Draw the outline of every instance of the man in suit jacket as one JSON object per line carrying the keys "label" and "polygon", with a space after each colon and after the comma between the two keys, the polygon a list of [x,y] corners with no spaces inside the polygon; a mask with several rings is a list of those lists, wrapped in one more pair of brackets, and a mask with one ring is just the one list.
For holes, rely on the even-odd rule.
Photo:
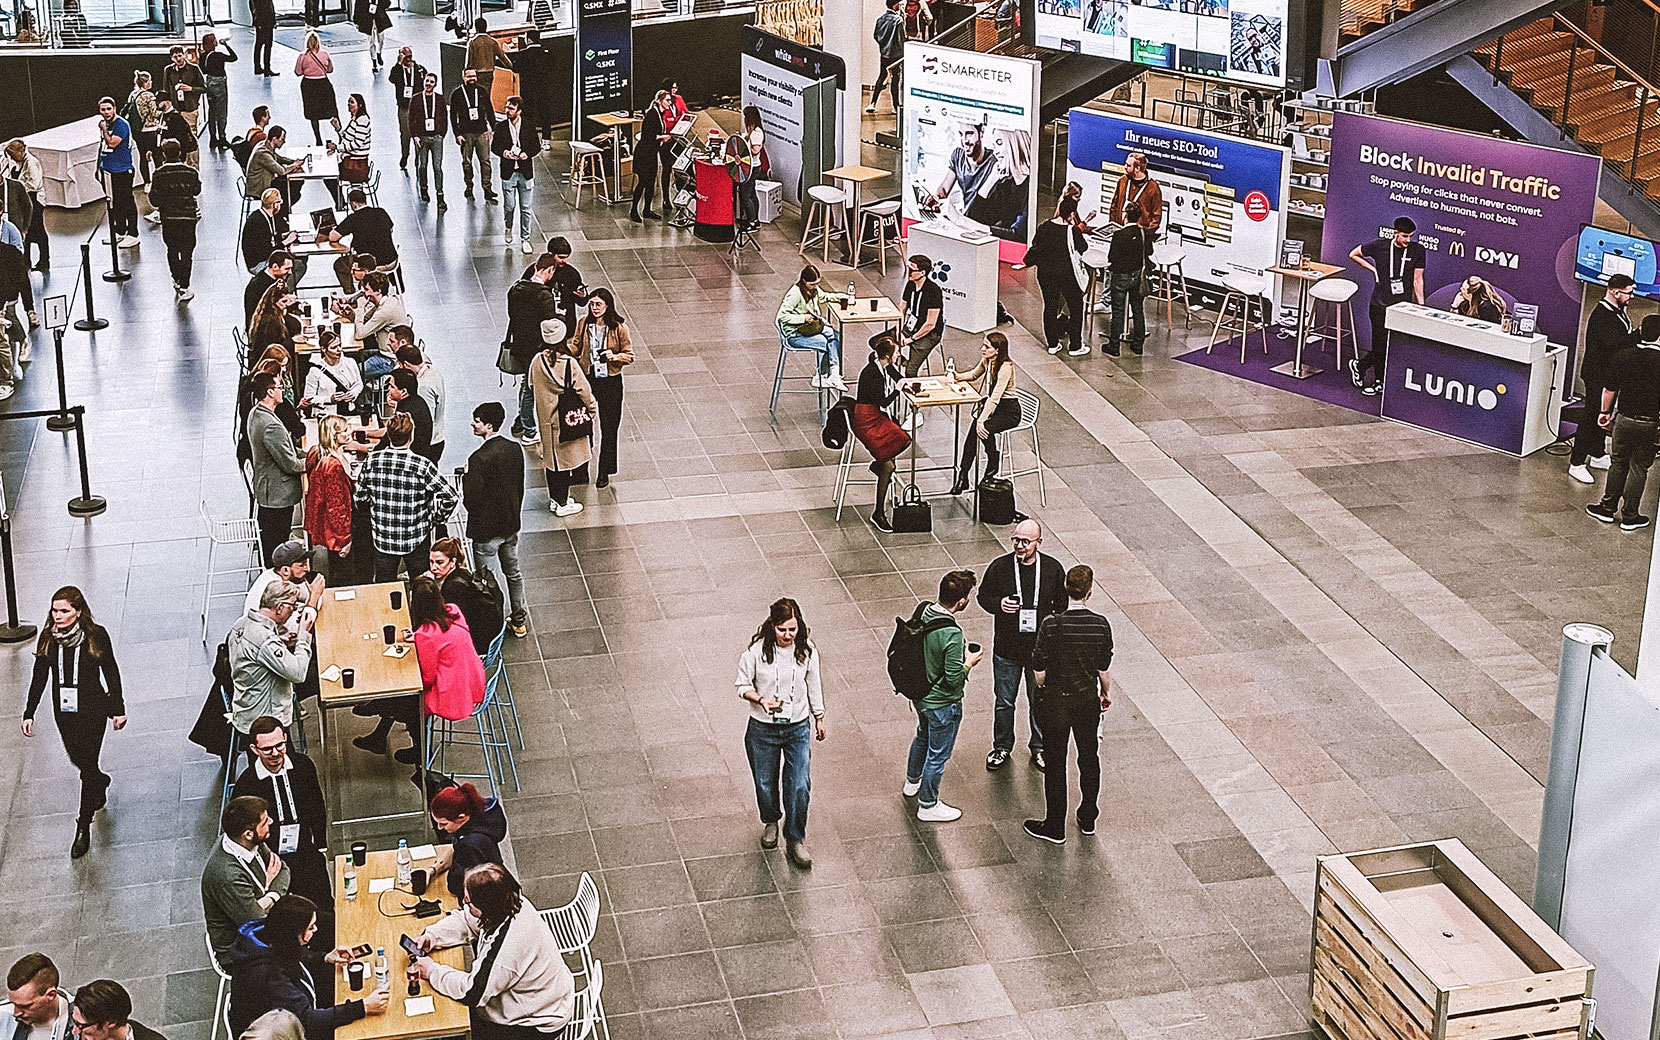
{"label": "man in suit jacket", "polygon": [[475,570],[485,568],[492,557],[496,558],[506,581],[509,598],[508,626],[516,638],[527,634],[527,618],[524,595],[524,583],[517,556],[524,485],[524,454],[521,447],[500,434],[505,420],[505,406],[492,400],[474,408],[472,430],[484,443],[469,456],[463,476],[463,499],[467,514],[466,535],[471,542]]}
{"label": "man in suit jacket", "polygon": [[268,803],[260,797],[235,797],[228,802],[222,816],[222,837],[209,856],[202,875],[201,891],[207,934],[215,957],[221,964],[234,945],[239,927],[249,921],[263,918],[277,899],[289,892],[291,875],[288,865],[266,845],[272,830]]}
{"label": "man in suit jacket", "polygon": [[309,757],[290,748],[286,729],[277,718],[268,715],[259,717],[250,725],[248,745],[254,760],[237,779],[232,792],[235,797],[258,797],[274,809],[273,832],[276,838],[276,851],[291,872],[290,892],[311,899],[321,910],[333,909],[333,887],[327,871],[326,856],[328,819],[317,769]]}
{"label": "man in suit jacket", "polygon": [[[269,254],[262,269],[255,273],[247,285],[244,294],[245,316],[244,329],[250,324],[253,313],[264,294],[272,285],[282,282],[292,285],[290,278],[294,269],[294,258],[285,250],[275,250]],[[256,359],[251,358],[247,360],[250,367]]]}
{"label": "man in suit jacket", "polygon": [[246,430],[252,454],[253,482],[252,491],[257,504],[257,521],[261,542],[262,560],[269,566],[276,548],[289,539],[293,525],[293,510],[303,497],[302,476],[306,470],[305,459],[295,444],[292,436],[274,411],[282,399],[282,387],[276,376],[262,372],[254,377],[253,392],[256,405],[250,409]]}

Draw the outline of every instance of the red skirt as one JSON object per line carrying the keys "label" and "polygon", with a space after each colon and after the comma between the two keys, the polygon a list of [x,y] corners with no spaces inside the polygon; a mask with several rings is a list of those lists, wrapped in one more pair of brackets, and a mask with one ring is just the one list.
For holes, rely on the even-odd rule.
{"label": "red skirt", "polygon": [[910,446],[911,436],[876,406],[867,404],[855,404],[852,410],[851,423],[852,432],[878,462],[886,462],[896,458]]}

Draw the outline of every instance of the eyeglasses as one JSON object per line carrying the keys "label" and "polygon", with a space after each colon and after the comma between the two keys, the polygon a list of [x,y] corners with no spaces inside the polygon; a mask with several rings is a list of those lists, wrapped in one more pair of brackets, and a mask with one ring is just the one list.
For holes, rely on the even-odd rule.
{"label": "eyeglasses", "polygon": [[1016,546],[1035,544],[1039,540],[1021,536],[1016,536],[1011,538],[1011,543]]}
{"label": "eyeglasses", "polygon": [[288,746],[288,742],[284,740],[274,744],[265,746],[255,746],[256,753],[263,754],[272,754],[285,751]]}

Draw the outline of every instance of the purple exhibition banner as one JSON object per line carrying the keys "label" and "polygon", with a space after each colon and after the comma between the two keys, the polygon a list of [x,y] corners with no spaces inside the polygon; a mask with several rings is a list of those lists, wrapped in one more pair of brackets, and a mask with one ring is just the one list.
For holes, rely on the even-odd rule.
{"label": "purple exhibition banner", "polygon": [[[1577,343],[1582,289],[1574,274],[1578,234],[1593,218],[1601,166],[1600,157],[1374,116],[1337,112],[1333,126],[1321,260],[1349,268],[1345,275],[1361,285],[1356,311],[1364,311],[1375,283],[1372,274],[1347,258],[1359,244],[1389,235],[1392,221],[1403,215],[1413,219],[1426,252],[1425,303],[1449,309],[1463,280],[1474,273],[1493,284],[1510,308],[1517,302],[1538,305],[1538,329],[1552,342],[1572,347]],[[1369,348],[1370,328],[1362,312],[1356,333],[1363,349]]]}
{"label": "purple exhibition banner", "polygon": [[1527,419],[1530,365],[1439,343],[1395,330],[1390,337],[1382,416],[1517,455],[1522,453]]}

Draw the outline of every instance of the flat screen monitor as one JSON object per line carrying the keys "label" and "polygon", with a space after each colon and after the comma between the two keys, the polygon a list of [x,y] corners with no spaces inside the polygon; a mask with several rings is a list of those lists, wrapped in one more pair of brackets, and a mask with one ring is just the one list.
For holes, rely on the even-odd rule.
{"label": "flat screen monitor", "polygon": [[1030,41],[1038,46],[1186,71],[1242,83],[1278,88],[1297,84],[1300,25],[1295,25],[1294,0],[1029,0]]}
{"label": "flat screen monitor", "polygon": [[1655,244],[1647,240],[1619,232],[1587,225],[1581,231],[1576,252],[1575,275],[1581,281],[1605,285],[1612,275],[1621,274],[1631,277],[1636,283],[1635,289],[1638,294],[1648,296],[1660,291],[1660,269],[1657,265]]}

